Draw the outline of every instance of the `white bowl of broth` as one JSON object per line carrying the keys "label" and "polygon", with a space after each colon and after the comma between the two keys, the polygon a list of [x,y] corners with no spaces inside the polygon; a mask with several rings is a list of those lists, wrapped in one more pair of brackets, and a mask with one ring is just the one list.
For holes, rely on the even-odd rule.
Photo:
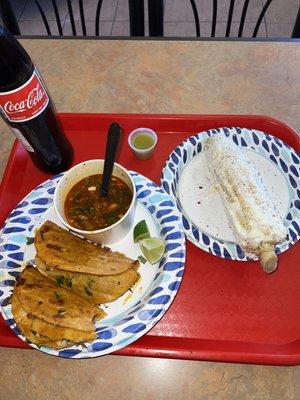
{"label": "white bowl of broth", "polygon": [[62,224],[68,229],[94,242],[104,245],[109,245],[117,242],[121,240],[128,234],[132,227],[134,220],[136,201],[136,192],[134,183],[128,171],[123,167],[116,163],[114,165],[107,196],[101,196],[100,191],[103,175],[104,160],[89,160],[75,166],[65,173],[57,185],[54,196],[54,204],[55,210]]}

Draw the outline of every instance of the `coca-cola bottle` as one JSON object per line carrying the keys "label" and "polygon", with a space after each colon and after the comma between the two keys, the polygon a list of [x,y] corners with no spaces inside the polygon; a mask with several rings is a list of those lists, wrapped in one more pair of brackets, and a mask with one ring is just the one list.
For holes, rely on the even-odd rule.
{"label": "coca-cola bottle", "polygon": [[16,39],[7,29],[0,25],[0,113],[3,118],[10,127],[17,138],[24,145],[35,164],[42,170],[52,173],[57,173],[67,169],[71,162],[73,157],[72,147],[63,132],[60,123],[57,118],[55,109],[45,85],[27,53],[21,45]]}

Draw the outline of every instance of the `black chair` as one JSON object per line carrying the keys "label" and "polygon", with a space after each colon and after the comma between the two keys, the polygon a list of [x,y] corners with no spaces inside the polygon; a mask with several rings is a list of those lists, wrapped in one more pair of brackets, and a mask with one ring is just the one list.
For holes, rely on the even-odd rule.
{"label": "black chair", "polygon": [[[164,0],[148,0],[148,8],[149,36],[153,37],[158,36],[164,36]],[[144,0],[128,0],[130,27],[130,36],[144,36],[145,32],[144,19],[145,21],[144,4]],[[20,34],[18,23],[11,6],[10,0],[1,0],[0,5],[0,11],[4,24],[13,34],[18,35]],[[196,36],[201,37],[198,9],[195,0],[181,0],[187,1],[192,9],[194,18]],[[250,0],[244,0],[238,31],[238,38],[242,37],[245,22],[249,6]],[[73,36],[80,34],[74,20],[74,12],[73,7],[75,2],[71,0],[65,0],[67,4]],[[252,37],[256,37],[264,17],[269,7],[273,0],[267,0],[264,5],[258,18],[253,32]],[[211,37],[215,37],[216,33],[218,6],[218,0],[212,0],[212,16]],[[229,39],[231,30],[232,20],[235,4],[235,0],[230,0],[225,37]],[[84,10],[84,0],[78,0],[81,28],[83,37],[87,35],[86,24]],[[62,25],[57,5],[57,0],[50,0],[52,5],[59,35],[63,35]],[[51,36],[52,34],[47,18],[46,14],[41,5],[39,0],[34,0],[44,23],[47,34]],[[100,16],[103,0],[98,0],[95,15],[95,36],[99,36],[100,26]],[[292,34],[291,38],[300,38],[300,6],[298,12]]]}
{"label": "black chair", "polygon": [[[150,36],[163,36],[163,0],[148,0],[149,8],[149,30]],[[252,36],[254,38],[256,37],[264,17],[269,7],[273,0],[267,0],[262,9],[255,26]],[[245,22],[250,0],[244,0],[238,32],[238,38],[242,37]],[[196,36],[200,38],[200,26],[198,10],[195,0],[188,0],[193,12],[195,24]],[[217,21],[218,4],[218,0],[212,0],[212,18],[211,37],[215,37]],[[225,37],[229,38],[231,29],[232,20],[235,4],[235,0],[230,0],[227,22]],[[291,38],[300,38],[300,5],[298,11]]]}

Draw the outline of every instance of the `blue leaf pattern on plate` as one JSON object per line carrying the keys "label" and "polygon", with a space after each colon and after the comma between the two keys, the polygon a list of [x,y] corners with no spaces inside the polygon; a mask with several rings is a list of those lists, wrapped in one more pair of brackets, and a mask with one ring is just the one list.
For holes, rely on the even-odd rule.
{"label": "blue leaf pattern on plate", "polygon": [[173,291],[175,290],[176,292],[179,288],[180,284],[180,282],[176,281],[174,282],[173,282],[170,284],[169,284],[168,288]]}
{"label": "blue leaf pattern on plate", "polygon": [[183,215],[182,214],[182,219],[183,225],[186,230],[189,230],[190,228],[190,224],[186,217]]}
{"label": "blue leaf pattern on plate", "polygon": [[290,171],[297,177],[299,177],[299,172],[297,168],[293,165],[290,166]]}
{"label": "blue leaf pattern on plate", "polygon": [[165,304],[170,300],[170,296],[168,295],[164,295],[154,298],[151,299],[147,302],[150,304]]}
{"label": "blue leaf pattern on plate", "polygon": [[156,317],[160,315],[158,314],[161,314],[163,310],[161,309],[148,309],[150,310],[145,310],[141,311],[138,313],[138,317],[143,321],[145,321]]}
{"label": "blue leaf pattern on plate", "polygon": [[68,358],[72,357],[80,353],[80,350],[76,349],[66,349],[58,352],[61,357]]}
{"label": "blue leaf pattern on plate", "polygon": [[40,214],[45,212],[48,209],[44,208],[33,208],[29,210],[28,213],[32,215]]}
{"label": "blue leaf pattern on plate", "polygon": [[161,229],[160,233],[162,236],[174,229],[173,227],[165,227]]}
{"label": "blue leaf pattern on plate", "polygon": [[112,338],[116,336],[117,335],[117,331],[114,329],[110,329],[108,330],[104,330],[98,333],[97,337],[100,339],[105,340],[111,339]]}
{"label": "blue leaf pattern on plate", "polygon": [[10,221],[13,223],[17,223],[26,224],[30,223],[31,219],[32,218],[26,217],[21,217],[13,219]]}
{"label": "blue leaf pattern on plate", "polygon": [[7,273],[11,276],[16,278],[16,277],[20,276],[20,272],[18,271],[10,271]]}
{"label": "blue leaf pattern on plate", "polygon": [[162,224],[173,222],[178,221],[179,217],[178,219],[178,216],[176,216],[172,215],[174,216],[170,216],[166,218],[165,218],[161,221],[161,225]]}
{"label": "blue leaf pattern on plate", "polygon": [[13,211],[10,215],[10,219],[11,218],[15,217],[23,213],[23,211],[18,211],[17,210]]}
{"label": "blue leaf pattern on plate", "polygon": [[4,234],[16,233],[20,232],[24,232],[25,230],[25,228],[21,227],[12,227],[8,228],[5,228],[3,231]]}
{"label": "blue leaf pattern on plate", "polygon": [[17,253],[10,253],[9,256],[11,258],[18,261],[23,261],[24,252],[23,254],[23,252],[19,252]]}
{"label": "blue leaf pattern on plate", "polygon": [[182,264],[177,262],[168,262],[166,263],[165,263],[164,267],[163,267],[165,271],[173,271],[182,267]]}
{"label": "blue leaf pattern on plate", "polygon": [[149,190],[145,190],[143,191],[138,193],[138,196],[137,194],[138,199],[144,198],[148,196],[150,196],[148,195],[152,192]]}
{"label": "blue leaf pattern on plate", "polygon": [[147,326],[143,323],[136,323],[138,324],[133,324],[128,326],[122,330],[122,332],[129,333],[137,333],[145,329],[146,327]]}
{"label": "blue leaf pattern on plate", "polygon": [[6,243],[3,247],[5,250],[10,251],[14,251],[20,249],[20,246],[9,243],[7,245]]}
{"label": "blue leaf pattern on plate", "polygon": [[182,233],[180,232],[176,232],[168,234],[165,238],[165,240],[173,240],[180,239],[182,237]]}
{"label": "blue leaf pattern on plate", "polygon": [[160,286],[156,287],[153,291],[151,291],[150,295],[151,297],[155,295],[163,290],[163,287],[158,287]]}
{"label": "blue leaf pattern on plate", "polygon": [[46,198],[39,198],[34,200],[33,199],[32,204],[39,205],[45,205],[49,203],[49,202],[52,203],[52,201],[50,199]]}
{"label": "blue leaf pattern on plate", "polygon": [[178,243],[168,243],[166,246],[166,251],[170,251],[175,249],[179,247],[180,247],[182,246]]}

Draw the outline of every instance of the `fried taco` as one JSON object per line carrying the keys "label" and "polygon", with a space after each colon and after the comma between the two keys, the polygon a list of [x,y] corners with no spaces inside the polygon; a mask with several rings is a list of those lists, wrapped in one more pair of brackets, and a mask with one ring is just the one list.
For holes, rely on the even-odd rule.
{"label": "fried taco", "polygon": [[140,275],[137,270],[139,266],[139,260],[135,261],[121,254],[91,243],[77,236],[47,220],[36,233],[35,242],[37,253],[35,260],[36,265],[40,272],[49,278],[55,281],[58,286],[62,286],[78,294],[87,300],[94,304],[101,304],[114,301],[122,295],[134,285],[139,280]]}
{"label": "fried taco", "polygon": [[50,221],[46,221],[38,230],[35,236],[34,244],[39,257],[44,262],[50,267],[57,268],[68,271],[99,275],[118,275],[130,268],[134,267],[139,262],[133,260],[118,252],[114,252],[105,247],[91,243],[84,239],[73,234]]}
{"label": "fried taco", "polygon": [[46,345],[53,348],[59,348],[68,347],[78,343],[94,340],[96,336],[94,323],[106,315],[104,311],[97,307],[91,304],[81,297],[62,287],[58,287],[54,282],[43,275],[37,269],[32,266],[27,266],[22,272],[16,283],[12,297],[12,312],[15,320],[22,334],[29,340],[38,345]]}

